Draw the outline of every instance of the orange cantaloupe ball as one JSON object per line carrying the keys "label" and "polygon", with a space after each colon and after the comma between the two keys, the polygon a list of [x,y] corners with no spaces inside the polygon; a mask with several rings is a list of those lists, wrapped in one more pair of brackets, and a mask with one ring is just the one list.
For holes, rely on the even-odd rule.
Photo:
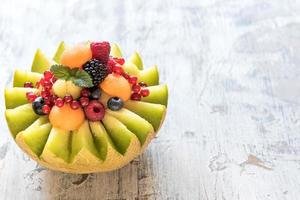
{"label": "orange cantaloupe ball", "polygon": [[116,74],[109,74],[100,85],[100,87],[103,91],[111,96],[115,96],[120,98],[124,101],[126,101],[130,98],[131,94],[131,87],[128,81],[123,76]]}
{"label": "orange cantaloupe ball", "polygon": [[71,108],[70,104],[64,104],[64,106],[60,107],[55,106],[52,108],[50,113],[49,116],[50,123],[51,123],[53,127],[56,127],[61,129],[70,131],[77,130],[81,125],[84,122],[85,118],[84,112],[81,107],[75,110]]}
{"label": "orange cantaloupe ball", "polygon": [[74,46],[68,48],[62,53],[60,63],[71,68],[80,68],[84,64],[91,59],[92,59],[92,52],[90,48],[90,45],[84,44],[78,44]]}

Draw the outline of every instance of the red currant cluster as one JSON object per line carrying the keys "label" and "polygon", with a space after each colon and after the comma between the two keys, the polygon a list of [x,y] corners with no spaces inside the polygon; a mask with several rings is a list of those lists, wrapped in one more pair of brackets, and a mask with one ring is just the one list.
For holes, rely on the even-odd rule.
{"label": "red currant cluster", "polygon": [[147,84],[143,82],[138,83],[138,78],[135,76],[131,76],[125,72],[121,66],[122,65],[126,62],[125,61],[123,58],[109,58],[107,65],[108,67],[108,72],[110,73],[114,73],[118,74],[122,76],[132,85],[132,89],[131,100],[140,101],[141,99],[141,97],[145,97],[149,95],[149,93],[150,93],[148,89],[143,87],[147,87]]}
{"label": "red currant cluster", "polygon": [[[40,89],[40,95],[43,99],[44,103],[42,109],[43,113],[45,114],[49,114],[54,104],[55,104],[56,96],[51,93],[51,90],[53,85],[57,79],[56,79],[50,71],[45,71],[42,78],[37,82],[35,87],[38,89]],[[28,92],[27,91],[26,96],[29,102],[33,102],[37,99],[38,95],[32,92]],[[25,82],[24,85],[24,87],[29,88],[33,88],[33,84],[30,82]]]}
{"label": "red currant cluster", "polygon": [[[50,71],[45,71],[43,76],[36,84],[36,88],[40,90],[39,94],[32,92],[28,92],[27,91],[26,96],[29,102],[34,102],[40,95],[43,99],[43,106],[42,108],[43,114],[49,114],[51,110],[54,105],[61,107],[66,103],[70,104],[70,106],[73,110],[77,109],[81,106],[86,106],[89,104],[89,100],[88,95],[89,97],[90,93],[88,89],[84,89],[80,92],[82,97],[78,101],[73,99],[72,95],[67,95],[62,98],[58,97],[52,93],[52,87],[56,80],[57,80]],[[33,88],[33,83],[29,82],[25,82],[24,85],[25,88]]]}

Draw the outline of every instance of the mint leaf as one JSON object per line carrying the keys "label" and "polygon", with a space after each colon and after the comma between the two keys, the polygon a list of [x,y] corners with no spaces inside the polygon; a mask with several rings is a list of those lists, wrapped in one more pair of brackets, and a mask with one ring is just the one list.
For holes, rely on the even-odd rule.
{"label": "mint leaf", "polygon": [[93,84],[92,79],[88,73],[86,71],[82,70],[78,70],[76,73],[74,78],[73,81],[74,84],[81,87],[93,87]]}
{"label": "mint leaf", "polygon": [[85,71],[78,68],[75,68],[71,69],[68,67],[61,65],[57,65],[57,64],[51,66],[50,70],[56,78],[65,80],[69,80],[73,82],[76,85],[80,87],[93,87],[93,83],[92,79],[89,74]]}
{"label": "mint leaf", "polygon": [[56,78],[62,79],[64,80],[68,80],[70,77],[69,68],[62,65],[52,65],[50,69],[50,70]]}

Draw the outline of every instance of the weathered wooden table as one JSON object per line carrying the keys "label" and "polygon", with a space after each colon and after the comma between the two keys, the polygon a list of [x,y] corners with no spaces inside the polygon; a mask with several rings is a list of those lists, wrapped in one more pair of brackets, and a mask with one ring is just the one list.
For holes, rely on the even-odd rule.
{"label": "weathered wooden table", "polygon": [[[168,114],[164,125],[158,137],[151,144],[146,152],[122,169],[106,174],[73,175],[50,171],[38,166],[17,148],[9,134],[2,114],[1,119],[0,158],[0,200],[38,199],[183,199],[192,200],[203,199],[250,200],[283,199],[294,200],[299,199],[300,191],[300,1],[296,0],[215,0],[187,1],[178,0],[168,1],[155,0],[147,1],[91,1],[75,0],[61,1],[57,0],[43,1],[33,0],[29,1],[1,0],[0,7],[0,60],[1,94],[6,85],[11,83],[13,69],[29,69],[34,52],[39,47],[51,55],[60,41],[64,40],[68,43],[87,40],[110,40],[120,44],[128,57],[135,49],[140,51],[148,66],[157,63],[160,69],[161,81],[168,84],[170,94]],[[1,113],[4,112],[4,102],[1,96]]]}

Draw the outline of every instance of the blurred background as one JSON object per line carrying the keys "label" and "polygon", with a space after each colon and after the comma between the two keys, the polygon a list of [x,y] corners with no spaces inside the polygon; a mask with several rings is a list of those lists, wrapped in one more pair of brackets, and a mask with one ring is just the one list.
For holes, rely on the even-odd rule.
{"label": "blurred background", "polygon": [[[9,134],[3,114],[1,116],[0,159],[0,199],[129,199],[185,199],[190,200],[205,199],[240,200],[249,199],[298,199],[300,194],[300,57],[300,0],[211,0],[191,1],[172,0],[132,1],[68,0],[64,1],[54,0],[45,1],[33,0],[0,0],[0,92],[3,93],[5,87],[11,84],[12,74],[15,69],[29,69],[36,49],[40,48],[51,57],[60,41],[70,44],[88,40],[106,40],[118,43],[127,57],[135,50],[140,52],[147,67],[157,63],[160,73],[160,82],[169,84],[169,104],[167,118],[158,136],[151,144],[145,153],[120,170],[103,174],[73,175],[50,171],[40,167],[18,148]],[[4,113],[4,102],[2,94],[0,105],[1,113]]]}

